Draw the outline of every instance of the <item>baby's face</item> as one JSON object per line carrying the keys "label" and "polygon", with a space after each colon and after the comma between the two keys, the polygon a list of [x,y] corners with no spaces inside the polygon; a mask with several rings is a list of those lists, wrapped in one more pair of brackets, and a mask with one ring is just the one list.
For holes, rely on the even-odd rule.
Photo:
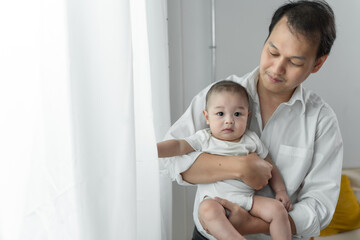
{"label": "baby's face", "polygon": [[238,93],[235,93],[223,91],[224,92],[219,92],[213,93],[208,101],[208,109],[203,111],[207,122],[210,127],[212,135],[218,139],[226,141],[239,141],[246,130],[246,127],[249,114],[247,97],[243,96]]}

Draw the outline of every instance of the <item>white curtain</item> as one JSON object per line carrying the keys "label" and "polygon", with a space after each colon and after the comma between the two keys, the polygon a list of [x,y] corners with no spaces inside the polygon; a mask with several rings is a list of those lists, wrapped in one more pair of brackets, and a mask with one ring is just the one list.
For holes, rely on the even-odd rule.
{"label": "white curtain", "polygon": [[161,139],[169,124],[169,111],[166,6],[166,0],[147,1],[143,0],[71,0],[67,1],[51,0],[41,0],[27,1],[5,1],[0,8],[0,27],[3,33],[0,39],[0,81],[1,114],[0,123],[0,240],[22,239],[31,240],[84,239],[88,240],[137,239],[171,239],[171,187],[167,178],[159,176],[156,148],[156,141]]}

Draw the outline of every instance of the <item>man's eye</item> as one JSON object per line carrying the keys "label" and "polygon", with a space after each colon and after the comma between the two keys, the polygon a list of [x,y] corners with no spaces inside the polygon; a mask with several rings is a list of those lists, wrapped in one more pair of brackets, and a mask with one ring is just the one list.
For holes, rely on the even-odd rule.
{"label": "man's eye", "polygon": [[235,116],[237,117],[241,115],[239,112],[235,112],[234,115]]}
{"label": "man's eye", "polygon": [[225,114],[222,112],[218,112],[217,115],[219,116],[223,116]]}
{"label": "man's eye", "polygon": [[278,56],[278,54],[273,52],[269,51],[270,55],[274,56]]}
{"label": "man's eye", "polygon": [[291,65],[299,67],[303,65],[302,64],[298,64],[291,61],[290,62]]}

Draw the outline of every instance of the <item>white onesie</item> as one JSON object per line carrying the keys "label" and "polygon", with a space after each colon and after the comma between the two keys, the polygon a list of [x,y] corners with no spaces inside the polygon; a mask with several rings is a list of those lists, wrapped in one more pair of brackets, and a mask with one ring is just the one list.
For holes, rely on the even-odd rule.
{"label": "white onesie", "polygon": [[[210,129],[205,129],[197,132],[193,135],[185,139],[195,150],[212,154],[230,156],[244,156],[254,152],[258,154],[260,158],[265,158],[268,154],[268,150],[255,133],[249,130],[246,131],[238,142],[230,142],[217,139],[211,135]],[[253,201],[254,190],[239,179],[240,180],[226,180],[208,184],[198,184],[194,205],[193,218],[198,231],[203,235],[209,239],[216,239],[207,233],[203,228],[198,219],[198,210],[200,202],[207,196],[211,198],[218,197],[226,199],[241,206],[248,211],[251,209]]]}

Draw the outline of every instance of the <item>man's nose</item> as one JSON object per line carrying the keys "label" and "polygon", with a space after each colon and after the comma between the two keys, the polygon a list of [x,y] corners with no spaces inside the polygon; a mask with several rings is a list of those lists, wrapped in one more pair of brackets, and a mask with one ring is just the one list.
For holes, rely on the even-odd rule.
{"label": "man's nose", "polygon": [[285,73],[286,71],[286,59],[280,58],[276,60],[274,64],[274,74],[281,75]]}

